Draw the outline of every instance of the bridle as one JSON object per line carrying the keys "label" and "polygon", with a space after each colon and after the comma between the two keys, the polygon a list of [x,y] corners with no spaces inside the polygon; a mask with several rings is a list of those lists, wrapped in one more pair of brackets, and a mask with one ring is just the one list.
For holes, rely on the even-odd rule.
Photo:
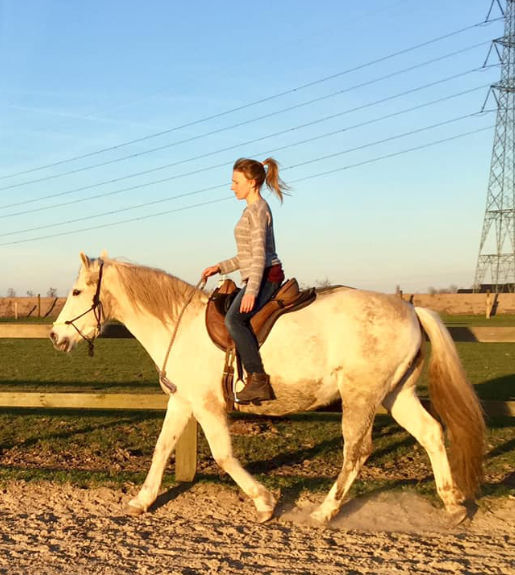
{"label": "bridle", "polygon": [[[100,293],[103,274],[103,268],[104,264],[103,260],[99,259],[100,266],[99,267],[99,274],[95,294],[94,294],[91,307],[84,312],[72,319],[64,322],[65,325],[71,325],[88,345],[88,354],[91,358],[94,354],[94,341],[99,335],[101,330],[103,317],[104,317],[102,303],[100,299]],[[76,326],[74,322],[91,312],[93,312],[97,323],[96,329],[92,337],[87,336]]]}

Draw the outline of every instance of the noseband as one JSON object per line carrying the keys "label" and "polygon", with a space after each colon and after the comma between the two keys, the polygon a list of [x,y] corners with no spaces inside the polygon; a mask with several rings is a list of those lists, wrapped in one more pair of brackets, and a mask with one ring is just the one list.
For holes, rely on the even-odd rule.
{"label": "noseband", "polygon": [[[70,320],[65,320],[64,325],[71,325],[77,332],[88,344],[88,354],[91,358],[94,354],[94,342],[100,333],[102,325],[103,313],[103,307],[100,299],[101,281],[102,283],[104,261],[100,260],[99,274],[95,294],[94,294],[91,307],[81,314]],[[92,337],[88,337],[76,326],[74,322],[91,312],[93,312],[97,322],[96,331]]]}

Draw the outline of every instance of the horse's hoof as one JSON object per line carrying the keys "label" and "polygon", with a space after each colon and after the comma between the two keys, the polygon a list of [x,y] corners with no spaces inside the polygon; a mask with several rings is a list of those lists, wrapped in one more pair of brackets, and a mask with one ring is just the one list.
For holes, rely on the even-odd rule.
{"label": "horse's hoof", "polygon": [[257,522],[261,524],[268,522],[273,517],[274,513],[274,509],[270,509],[272,510],[262,511],[258,511],[257,514]]}
{"label": "horse's hoof", "polygon": [[326,514],[319,509],[317,509],[310,514],[310,519],[316,524],[320,526],[325,526],[329,522],[330,518],[328,518]]}
{"label": "horse's hoof", "polygon": [[142,507],[134,505],[131,501],[125,507],[125,513],[132,516],[138,516],[144,514],[147,510]]}
{"label": "horse's hoof", "polygon": [[468,512],[465,506],[459,505],[461,506],[457,506],[451,510],[448,510],[447,521],[449,527],[455,527],[459,525],[468,518]]}

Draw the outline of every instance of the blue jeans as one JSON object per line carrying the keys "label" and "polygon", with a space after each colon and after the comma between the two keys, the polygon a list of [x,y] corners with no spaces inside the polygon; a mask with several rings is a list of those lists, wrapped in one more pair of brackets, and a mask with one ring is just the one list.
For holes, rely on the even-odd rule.
{"label": "blue jeans", "polygon": [[258,342],[250,324],[250,320],[254,314],[268,302],[281,285],[280,283],[267,281],[265,280],[261,285],[253,311],[242,313],[240,310],[241,301],[245,293],[246,285],[242,288],[233,301],[227,312],[225,319],[225,324],[230,334],[236,345],[236,348],[241,357],[242,363],[247,373],[263,373],[264,369],[260,355]]}

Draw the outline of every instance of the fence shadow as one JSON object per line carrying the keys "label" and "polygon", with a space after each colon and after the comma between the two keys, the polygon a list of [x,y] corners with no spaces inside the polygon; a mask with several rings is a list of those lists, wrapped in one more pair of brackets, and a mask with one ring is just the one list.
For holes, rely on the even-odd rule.
{"label": "fence shadow", "polygon": [[514,373],[491,379],[474,385],[477,392],[480,397],[485,400],[508,401],[515,401],[515,371]]}

